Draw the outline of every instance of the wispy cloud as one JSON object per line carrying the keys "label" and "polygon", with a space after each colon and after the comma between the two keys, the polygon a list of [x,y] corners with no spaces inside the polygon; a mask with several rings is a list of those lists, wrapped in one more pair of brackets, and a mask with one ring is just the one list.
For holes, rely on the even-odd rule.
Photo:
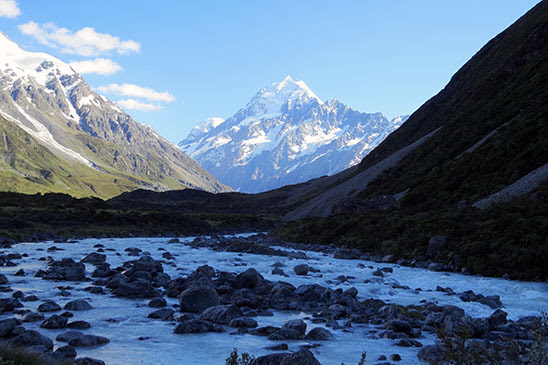
{"label": "wispy cloud", "polygon": [[167,91],[161,92],[155,91],[154,89],[143,87],[133,84],[110,84],[110,85],[98,87],[98,90],[103,93],[121,95],[121,96],[142,98],[154,101],[158,101],[165,102],[169,103],[175,101],[175,97]]}
{"label": "wispy cloud", "polygon": [[163,106],[150,103],[144,103],[134,99],[124,99],[126,100],[121,100],[116,102],[118,105],[124,109],[129,110],[148,111],[152,111],[159,110],[163,109]]}
{"label": "wispy cloud", "polygon": [[89,27],[85,27],[75,32],[65,28],[58,28],[54,23],[39,24],[30,20],[29,22],[18,26],[22,33],[33,37],[42,44],[58,49],[65,53],[81,55],[86,57],[107,54],[114,52],[121,54],[135,53],[140,51],[140,43],[130,40],[122,41],[119,37],[104,33],[97,33],[94,28]]}
{"label": "wispy cloud", "polygon": [[122,70],[124,69],[117,63],[112,60],[103,58],[95,58],[97,59],[78,61],[72,61],[68,64],[76,71],[81,74],[89,74],[110,75]]}
{"label": "wispy cloud", "polygon": [[21,10],[20,10],[16,1],[14,0],[0,0],[0,17],[13,18],[14,18],[21,14]]}

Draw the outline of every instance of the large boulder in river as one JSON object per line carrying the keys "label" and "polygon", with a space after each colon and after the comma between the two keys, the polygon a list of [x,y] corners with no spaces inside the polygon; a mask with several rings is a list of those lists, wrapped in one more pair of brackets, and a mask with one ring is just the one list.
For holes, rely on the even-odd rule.
{"label": "large boulder in river", "polygon": [[50,300],[47,300],[40,304],[37,309],[40,312],[51,312],[60,311],[61,309],[61,307],[56,303]]}
{"label": "large boulder in river", "polygon": [[310,269],[309,265],[305,264],[299,264],[294,267],[293,270],[294,271],[296,275],[303,276],[307,275],[310,270]]}
{"label": "large boulder in river", "polygon": [[320,365],[320,363],[308,349],[302,349],[294,353],[277,353],[265,355],[257,358],[250,365]]}
{"label": "large boulder in river", "polygon": [[100,336],[93,335],[87,334],[71,339],[68,343],[70,346],[77,347],[89,347],[103,345],[107,344],[110,342],[108,338]]}
{"label": "large boulder in river", "polygon": [[106,256],[107,255],[94,252],[93,252],[84,257],[80,262],[85,263],[89,263],[95,265],[97,265],[102,264],[106,262]]}
{"label": "large boulder in river", "polygon": [[324,341],[329,340],[334,338],[333,334],[329,331],[326,329],[322,327],[317,327],[308,332],[310,333],[305,336],[305,340],[314,341]]}
{"label": "large boulder in river", "polygon": [[304,335],[306,331],[307,327],[306,323],[301,319],[293,319],[295,320],[290,320],[285,323],[282,327],[283,328],[288,328],[293,329],[297,331],[302,335]]}
{"label": "large boulder in river", "polygon": [[205,285],[195,284],[182,292],[179,296],[180,311],[185,312],[201,313],[206,309],[220,304],[220,299],[218,294],[214,287],[209,285]]}
{"label": "large boulder in river", "polygon": [[253,289],[260,283],[264,281],[264,277],[253,268],[251,268],[236,276],[234,280],[235,287],[239,289],[244,288]]}
{"label": "large boulder in river", "polygon": [[230,305],[221,305],[210,307],[204,310],[201,315],[199,319],[210,321],[214,323],[228,325],[233,319],[244,316],[242,312],[236,305],[232,304]]}
{"label": "large boulder in river", "polygon": [[491,330],[495,329],[499,326],[501,326],[507,323],[507,313],[501,309],[497,309],[496,311],[491,314],[488,318],[488,320],[489,326]]}
{"label": "large boulder in river", "polygon": [[49,329],[58,329],[65,328],[67,324],[68,320],[67,318],[59,315],[53,315],[41,323],[40,327],[42,328]]}
{"label": "large boulder in river", "polygon": [[4,337],[8,336],[13,329],[18,325],[18,321],[16,319],[12,318],[8,318],[6,319],[0,320],[0,337]]}
{"label": "large boulder in river", "polygon": [[8,341],[9,345],[17,347],[44,346],[48,349],[53,349],[53,341],[47,337],[42,335],[38,332],[34,330],[28,330],[14,338]]}
{"label": "large boulder in river", "polygon": [[158,292],[154,287],[151,281],[147,280],[143,278],[139,278],[133,281],[128,282],[121,280],[118,287],[111,292],[117,296],[131,298],[154,298],[158,296]]}
{"label": "large boulder in river", "polygon": [[92,307],[86,300],[82,299],[79,299],[68,302],[64,307],[64,309],[68,310],[79,311],[88,310],[92,309]]}

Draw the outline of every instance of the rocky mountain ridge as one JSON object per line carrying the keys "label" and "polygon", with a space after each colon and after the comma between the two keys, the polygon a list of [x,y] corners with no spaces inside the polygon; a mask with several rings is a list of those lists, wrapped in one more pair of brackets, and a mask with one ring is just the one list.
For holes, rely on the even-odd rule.
{"label": "rocky mountain ridge", "polygon": [[359,163],[363,157],[406,120],[407,115],[389,120],[380,113],[361,113],[335,100],[322,101],[303,81],[295,81],[289,76],[282,80],[260,90],[247,105],[227,120],[211,118],[196,126],[185,140],[178,143],[181,149],[195,159],[222,182],[241,192],[254,193],[302,182],[325,175],[331,175]]}
{"label": "rocky mountain ridge", "polygon": [[[229,190],[171,143],[161,137],[150,127],[138,123],[107,98],[98,94],[67,64],[47,54],[24,51],[4,35],[0,33],[0,114],[3,139],[0,144],[1,156],[0,160],[3,190],[27,192],[63,191],[77,196],[90,195],[109,197],[131,189],[142,187],[162,191],[172,189],[190,187],[216,192]],[[39,146],[55,156],[55,161],[49,159],[52,164],[35,164],[36,158],[29,158],[29,152],[21,149],[26,143],[18,143],[17,138],[35,141]],[[12,148],[17,144],[19,149]]]}

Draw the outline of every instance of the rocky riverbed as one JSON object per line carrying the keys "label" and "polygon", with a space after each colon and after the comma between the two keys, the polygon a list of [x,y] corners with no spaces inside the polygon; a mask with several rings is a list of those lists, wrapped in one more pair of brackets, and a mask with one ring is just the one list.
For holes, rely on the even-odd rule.
{"label": "rocky riverbed", "polygon": [[75,363],[91,363],[91,358],[110,364],[222,364],[234,348],[258,357],[256,364],[276,363],[323,364],[357,363],[363,351],[367,352],[368,363],[413,363],[438,357],[444,351],[435,345],[440,328],[451,337],[461,329],[467,330],[474,345],[497,356],[496,346],[512,340],[521,343],[524,356],[535,341],[531,329],[537,325],[536,316],[548,308],[548,284],[521,282],[448,273],[365,260],[356,253],[328,247],[291,245],[273,241],[261,235],[236,237],[93,239],[65,242],[21,243],[0,251],[0,339],[11,344],[25,346],[52,361],[77,359]]}

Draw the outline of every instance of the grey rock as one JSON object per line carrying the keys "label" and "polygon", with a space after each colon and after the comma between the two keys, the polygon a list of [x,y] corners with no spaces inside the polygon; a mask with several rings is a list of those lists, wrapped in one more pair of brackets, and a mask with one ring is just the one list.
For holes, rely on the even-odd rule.
{"label": "grey rock", "polygon": [[96,265],[101,264],[106,262],[106,255],[94,252],[85,256],[80,262],[84,263],[88,263]]}
{"label": "grey rock", "polygon": [[67,328],[74,329],[87,329],[91,328],[91,324],[89,322],[81,320],[76,321],[70,322],[67,324]]}
{"label": "grey rock", "polygon": [[282,327],[283,328],[287,328],[295,330],[301,334],[302,335],[304,335],[306,331],[307,327],[306,323],[303,320],[299,319],[293,319],[295,320],[290,320],[285,323]]}
{"label": "grey rock", "polygon": [[409,323],[405,321],[401,320],[394,320],[396,319],[388,321],[385,325],[385,328],[392,331],[397,332],[406,333],[404,334],[409,334],[413,331]]}
{"label": "grey rock", "polygon": [[300,332],[294,329],[290,328],[281,328],[275,332],[269,335],[268,334],[268,339],[271,340],[277,341],[292,340],[298,340],[303,338],[303,334]]}
{"label": "grey rock", "polygon": [[167,306],[167,303],[165,299],[160,297],[159,297],[151,300],[148,304],[149,307],[155,308],[159,308]]}
{"label": "grey rock", "polygon": [[23,316],[22,321],[25,322],[35,322],[44,320],[45,316],[42,314],[34,312],[30,312]]}
{"label": "grey rock", "polygon": [[236,288],[245,288],[252,289],[256,287],[259,283],[264,282],[264,277],[253,268],[251,268],[236,276],[234,281]]}
{"label": "grey rock", "polygon": [[286,357],[281,360],[280,365],[320,365],[320,363],[308,349],[302,349]]}
{"label": "grey rock", "polygon": [[324,328],[320,327],[316,327],[309,331],[309,333],[305,336],[305,340],[316,341],[324,341],[329,340],[334,338],[333,334],[331,332]]}
{"label": "grey rock", "polygon": [[257,321],[251,318],[245,317],[241,317],[239,318],[235,318],[230,321],[228,325],[231,327],[236,328],[254,328],[258,327],[258,325]]}
{"label": "grey rock", "polygon": [[426,345],[418,352],[417,357],[422,361],[429,363],[440,363],[444,360],[444,356],[445,350],[442,346],[436,345]]}
{"label": "grey rock", "polygon": [[83,357],[85,358],[77,358],[73,363],[73,365],[105,365],[105,363],[104,361],[88,357]]}
{"label": "grey rock", "polygon": [[14,328],[18,325],[18,321],[13,318],[10,318],[6,319],[0,320],[0,337],[5,337],[9,335]]}
{"label": "grey rock", "polygon": [[201,315],[199,319],[210,321],[214,323],[221,324],[225,325],[230,323],[233,319],[244,316],[242,312],[236,305],[230,304],[232,305],[222,305],[210,307],[204,310]]}
{"label": "grey rock", "polygon": [[43,321],[40,326],[41,328],[50,329],[58,329],[65,328],[67,324],[68,320],[66,317],[64,317],[57,315],[53,315],[44,321]]}
{"label": "grey rock", "polygon": [[77,299],[69,302],[64,306],[64,309],[68,310],[79,311],[88,310],[92,309],[92,306],[85,300],[81,299]]}
{"label": "grey rock", "polygon": [[427,256],[430,258],[434,258],[441,253],[445,249],[446,245],[446,237],[442,235],[438,235],[434,236],[430,239],[427,251]]}
{"label": "grey rock", "polygon": [[219,305],[220,301],[219,296],[214,288],[210,286],[200,285],[195,285],[197,286],[192,286],[181,293],[179,297],[180,311],[187,312],[200,313],[204,310],[210,307],[214,306]]}
{"label": "grey rock", "polygon": [[40,312],[51,312],[60,311],[62,308],[56,303],[52,301],[46,301],[44,302],[38,306],[37,310]]}
{"label": "grey rock", "polygon": [[310,270],[310,269],[309,265],[305,264],[299,264],[294,267],[293,270],[294,271],[296,275],[302,276],[307,275]]}
{"label": "grey rock", "polygon": [[199,333],[212,332],[223,332],[222,328],[209,321],[201,320],[187,320],[179,323],[174,329],[175,334]]}
{"label": "grey rock", "polygon": [[88,347],[104,345],[109,343],[110,342],[108,338],[100,336],[85,334],[83,335],[72,339],[67,343],[71,346],[76,347]]}
{"label": "grey rock", "polygon": [[168,321],[173,320],[173,314],[176,312],[172,309],[166,308],[164,308],[153,312],[148,315],[148,318],[155,319],[159,319],[163,321]]}
{"label": "grey rock", "polygon": [[58,348],[54,351],[53,355],[57,355],[54,357],[62,361],[65,360],[72,360],[76,358],[77,354],[76,349],[73,347],[69,345],[65,345]]}
{"label": "grey rock", "polygon": [[85,274],[85,265],[79,262],[75,262],[72,258],[65,258],[59,261],[54,261],[49,264],[48,268],[43,276],[43,279],[48,280],[55,280],[78,281],[82,281],[86,279]]}
{"label": "grey rock", "polygon": [[501,303],[500,298],[497,294],[492,296],[487,296],[479,299],[478,302],[485,305],[489,306],[491,309],[495,309],[499,308],[503,306],[502,301]]}
{"label": "grey rock", "polygon": [[46,348],[51,349],[53,348],[53,341],[47,337],[34,330],[28,330],[14,338],[10,339],[7,343],[13,346],[27,347],[39,345],[45,346]]}
{"label": "grey rock", "polygon": [[68,331],[58,335],[56,338],[57,341],[62,342],[68,342],[71,340],[84,335],[84,333],[77,331]]}
{"label": "grey rock", "polygon": [[496,311],[491,314],[488,318],[488,321],[490,329],[494,329],[498,327],[507,323],[507,313],[500,309],[497,309]]}

